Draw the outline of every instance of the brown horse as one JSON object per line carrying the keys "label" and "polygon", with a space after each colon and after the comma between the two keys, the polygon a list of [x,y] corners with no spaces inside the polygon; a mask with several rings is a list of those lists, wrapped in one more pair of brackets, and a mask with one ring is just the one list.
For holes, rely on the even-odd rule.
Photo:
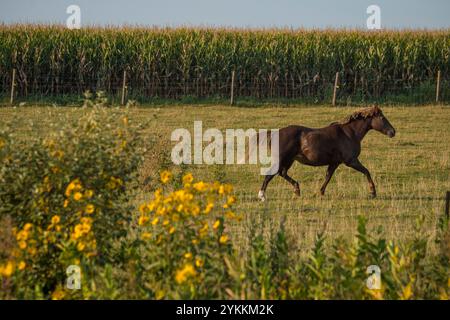
{"label": "brown horse", "polygon": [[279,156],[278,173],[271,175],[266,175],[258,196],[263,201],[265,201],[265,193],[268,183],[278,174],[290,183],[294,188],[295,195],[300,195],[300,190],[299,183],[293,179],[287,174],[295,159],[302,164],[313,166],[328,166],[326,174],[325,180],[320,190],[321,194],[324,195],[326,187],[339,165],[344,164],[364,174],[368,181],[371,194],[374,198],[376,195],[375,185],[367,168],[362,165],[358,158],[361,151],[361,141],[369,130],[373,129],[382,133],[392,138],[395,136],[395,130],[388,120],[377,106],[372,106],[355,112],[346,118],[341,122],[335,122],[326,127],[318,129],[314,129],[306,127],[293,125],[279,130]]}

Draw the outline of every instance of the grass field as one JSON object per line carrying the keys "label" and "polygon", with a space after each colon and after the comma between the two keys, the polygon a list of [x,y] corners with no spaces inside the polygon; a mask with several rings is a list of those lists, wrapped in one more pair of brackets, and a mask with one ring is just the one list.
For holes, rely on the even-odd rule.
{"label": "grass field", "polygon": [[[445,191],[450,189],[450,108],[446,106],[424,106],[419,107],[384,107],[383,111],[397,131],[396,137],[391,139],[376,132],[370,132],[364,140],[360,160],[370,170],[377,187],[378,197],[372,200],[368,194],[368,186],[363,175],[344,166],[339,168],[329,185],[325,196],[321,197],[318,192],[325,175],[325,168],[312,168],[295,163],[290,172],[291,176],[300,182],[302,194],[299,198],[294,196],[289,184],[277,176],[267,189],[268,202],[260,203],[256,196],[262,182],[258,167],[254,165],[236,165],[192,166],[184,169],[191,172],[200,179],[228,182],[234,185],[238,198],[236,211],[243,213],[247,222],[233,228],[235,247],[245,245],[246,235],[254,224],[270,230],[269,226],[277,225],[284,216],[287,230],[295,241],[300,255],[305,248],[311,248],[316,233],[324,229],[327,239],[352,236],[355,231],[358,216],[366,216],[370,228],[379,228],[379,232],[388,239],[401,240],[414,238],[419,232],[416,226],[419,218],[424,217],[419,234],[434,238],[438,216],[443,212]],[[310,107],[306,106],[245,108],[225,106],[187,106],[136,108],[130,110],[130,122],[148,121],[148,126],[142,133],[144,140],[155,141],[141,169],[142,191],[134,201],[138,204],[148,197],[161,168],[171,168],[176,170],[170,162],[170,133],[177,128],[185,128],[193,132],[193,120],[203,120],[203,128],[217,128],[223,130],[227,128],[279,128],[292,124],[299,124],[312,127],[320,127],[341,119],[352,112],[353,108]],[[64,117],[80,117],[84,111],[78,108],[52,108],[50,117],[43,107],[0,108],[0,126],[14,118],[19,125],[15,129],[16,134],[22,136],[25,142],[30,135],[44,135],[50,127],[55,128]],[[432,253],[434,244],[430,240],[429,244]],[[110,109],[120,115],[120,109]]]}

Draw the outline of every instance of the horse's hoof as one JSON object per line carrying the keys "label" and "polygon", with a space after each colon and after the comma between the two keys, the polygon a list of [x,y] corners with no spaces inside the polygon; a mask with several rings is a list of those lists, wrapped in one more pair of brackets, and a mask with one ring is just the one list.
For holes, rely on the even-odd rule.
{"label": "horse's hoof", "polygon": [[260,202],[264,202],[266,200],[265,196],[264,191],[260,190],[258,194],[258,198],[262,201]]}
{"label": "horse's hoof", "polygon": [[375,198],[377,197],[376,193],[372,193],[371,192],[370,197],[374,199]]}
{"label": "horse's hoof", "polygon": [[300,190],[298,189],[294,191],[294,194],[299,197],[300,197]]}

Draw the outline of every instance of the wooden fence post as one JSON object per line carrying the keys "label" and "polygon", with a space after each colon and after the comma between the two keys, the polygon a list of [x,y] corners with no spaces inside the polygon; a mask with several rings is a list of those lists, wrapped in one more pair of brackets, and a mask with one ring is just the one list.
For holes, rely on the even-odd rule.
{"label": "wooden fence post", "polygon": [[122,90],[121,101],[121,105],[125,105],[125,94],[127,86],[126,85],[126,70],[124,70],[123,77]]}
{"label": "wooden fence post", "polygon": [[436,103],[439,103],[440,88],[441,72],[439,69],[437,75],[436,92]]}
{"label": "wooden fence post", "polygon": [[450,217],[450,191],[447,191],[446,194],[445,212],[445,215],[448,220]]}
{"label": "wooden fence post", "polygon": [[16,87],[15,81],[16,73],[16,69],[14,68],[12,72],[11,90],[10,99],[10,104],[12,105],[14,101],[15,85]]}
{"label": "wooden fence post", "polygon": [[336,106],[336,97],[338,85],[339,77],[339,72],[336,72],[334,87],[332,101],[332,105],[335,106]]}
{"label": "wooden fence post", "polygon": [[234,92],[235,76],[235,72],[233,69],[231,76],[231,91],[230,96],[231,94],[230,101],[230,105],[234,105]]}

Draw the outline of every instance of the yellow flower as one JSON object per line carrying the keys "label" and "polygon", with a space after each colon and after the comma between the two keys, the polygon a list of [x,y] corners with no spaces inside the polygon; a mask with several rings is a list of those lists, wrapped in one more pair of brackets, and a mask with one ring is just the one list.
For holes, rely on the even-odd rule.
{"label": "yellow flower", "polygon": [[28,231],[32,228],[33,225],[30,223],[26,223],[24,226],[23,230]]}
{"label": "yellow flower", "polygon": [[149,218],[150,217],[144,216],[140,216],[138,220],[138,224],[142,226],[143,225],[147,222],[148,222]]}
{"label": "yellow flower", "polygon": [[413,292],[412,291],[412,284],[410,281],[407,286],[403,288],[401,298],[403,300],[407,300],[411,297]]}
{"label": "yellow flower", "polygon": [[66,208],[67,208],[69,204],[69,200],[67,198],[64,202],[63,207]]}
{"label": "yellow flower", "polygon": [[189,184],[193,182],[194,178],[192,174],[193,173],[187,173],[187,174],[183,176],[182,180],[184,185],[185,185]]}
{"label": "yellow flower", "polygon": [[79,238],[83,235],[83,225],[81,224],[77,224],[74,229],[74,231],[72,235],[72,236],[75,240]]}
{"label": "yellow flower", "polygon": [[107,188],[109,189],[113,189],[117,188],[117,184],[114,177],[113,178],[112,176],[106,185]]}
{"label": "yellow flower", "polygon": [[212,202],[208,202],[208,203],[205,208],[203,212],[206,214],[210,213],[211,211],[214,207],[214,203]]}
{"label": "yellow flower", "polygon": [[81,222],[85,225],[93,223],[92,222],[92,218],[88,217],[83,217],[82,219],[81,217]]}
{"label": "yellow flower", "polygon": [[227,194],[231,193],[233,189],[232,186],[233,185],[228,184],[224,184],[219,187],[218,193],[221,194]]}
{"label": "yellow flower", "polygon": [[18,265],[18,269],[21,270],[25,269],[26,265],[25,261],[20,261]]}
{"label": "yellow flower", "polygon": [[204,263],[204,260],[200,258],[197,258],[195,262],[196,266],[200,268],[203,267]]}
{"label": "yellow flower", "polygon": [[66,198],[67,197],[69,197],[71,195],[72,191],[76,190],[80,190],[81,188],[81,184],[79,179],[76,179],[71,182],[70,182],[65,191]]}
{"label": "yellow flower", "polygon": [[28,239],[29,232],[26,230],[22,230],[18,232],[16,236],[16,240],[19,241],[23,240],[23,241]]}
{"label": "yellow flower", "polygon": [[227,204],[230,205],[234,204],[236,201],[236,197],[234,196],[229,196],[227,199]]}
{"label": "yellow flower", "polygon": [[60,221],[60,217],[58,215],[54,215],[51,219],[51,223],[55,225],[59,223]]}
{"label": "yellow flower", "polygon": [[27,245],[26,241],[19,241],[19,242],[18,244],[20,249],[24,250],[27,246]]}
{"label": "yellow flower", "polygon": [[160,207],[159,209],[158,207],[156,214],[161,215],[165,215],[167,213],[167,209],[164,207]]}
{"label": "yellow flower", "polygon": [[53,173],[55,174],[60,172],[61,171],[59,167],[55,166],[53,166],[50,168],[52,172]]}
{"label": "yellow flower", "polygon": [[207,232],[209,227],[207,223],[204,223],[203,227],[199,229],[199,236],[201,237],[205,236]]}
{"label": "yellow flower", "polygon": [[52,156],[57,158],[60,159],[64,156],[64,152],[61,150],[57,150],[53,152],[52,155]]}
{"label": "yellow flower", "polygon": [[220,243],[223,244],[227,243],[229,239],[230,238],[226,235],[222,235],[219,240]]}
{"label": "yellow flower", "polygon": [[169,230],[169,234],[173,234],[176,230],[175,227],[171,227]]}
{"label": "yellow flower", "polygon": [[159,218],[154,218],[151,223],[152,225],[156,225],[159,221]]}
{"label": "yellow flower", "polygon": [[79,251],[83,251],[85,248],[85,244],[81,242],[80,241],[77,245],[77,250]]}
{"label": "yellow flower", "polygon": [[148,208],[146,204],[144,204],[144,203],[139,206],[139,211],[141,214],[145,214]]}
{"label": "yellow flower", "polygon": [[200,207],[198,205],[194,205],[191,210],[193,216],[197,216],[200,212]]}
{"label": "yellow flower", "polygon": [[89,199],[93,196],[94,193],[93,190],[88,189],[88,191],[87,189],[84,193],[84,196]]}
{"label": "yellow flower", "polygon": [[91,214],[93,213],[95,209],[94,205],[90,204],[88,204],[85,209],[85,211],[87,214]]}
{"label": "yellow flower", "polygon": [[163,290],[159,290],[157,291],[155,296],[156,300],[160,300],[164,298],[165,294]]}
{"label": "yellow flower", "polygon": [[377,300],[382,300],[383,298],[383,290],[366,289],[365,291],[373,298]]}
{"label": "yellow flower", "polygon": [[71,193],[74,188],[74,185],[72,181],[67,187],[65,193],[66,196],[69,197]]}
{"label": "yellow flower", "polygon": [[235,213],[232,211],[227,211],[225,214],[226,217],[230,219],[235,219],[237,217]]}
{"label": "yellow flower", "polygon": [[175,279],[178,284],[182,284],[183,283],[190,277],[194,277],[196,274],[196,272],[192,264],[188,263],[190,264],[185,264],[185,265],[182,269],[177,271],[175,277]]}
{"label": "yellow flower", "polygon": [[170,171],[166,170],[165,170],[163,171],[162,171],[160,175],[161,181],[161,182],[165,184],[169,182],[172,177],[172,173]]}
{"label": "yellow flower", "polygon": [[199,182],[198,182],[193,185],[194,189],[195,189],[200,192],[201,192],[205,191],[208,187],[208,186],[205,182],[201,181]]}
{"label": "yellow flower", "polygon": [[141,236],[143,240],[147,240],[151,239],[152,235],[152,234],[148,232],[146,232],[142,233],[142,236]]}
{"label": "yellow flower", "polygon": [[63,290],[59,288],[57,289],[53,292],[51,297],[53,301],[54,300],[60,300],[64,298],[65,294]]}
{"label": "yellow flower", "polygon": [[82,232],[86,234],[90,232],[89,231],[91,230],[91,225],[89,224],[83,224],[82,228]]}
{"label": "yellow flower", "polygon": [[80,192],[76,192],[74,195],[74,200],[77,201],[81,200],[82,198],[82,194]]}
{"label": "yellow flower", "polygon": [[1,274],[6,277],[10,277],[14,271],[14,266],[12,262],[10,261],[8,261],[6,265],[7,266],[1,267],[0,265],[0,274]]}
{"label": "yellow flower", "polygon": [[220,220],[216,220],[214,224],[213,225],[213,229],[215,230],[219,228],[220,224]]}
{"label": "yellow flower", "polygon": [[189,252],[184,254],[184,258],[188,259],[188,260],[192,259],[193,256],[192,253]]}
{"label": "yellow flower", "polygon": [[155,190],[154,194],[155,198],[160,198],[162,195],[162,189],[158,188],[159,189]]}

